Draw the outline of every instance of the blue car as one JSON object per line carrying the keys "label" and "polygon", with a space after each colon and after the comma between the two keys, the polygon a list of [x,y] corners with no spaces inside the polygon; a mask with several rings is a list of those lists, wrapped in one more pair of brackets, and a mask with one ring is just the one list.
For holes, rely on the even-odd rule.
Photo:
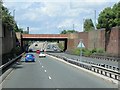
{"label": "blue car", "polygon": [[32,54],[26,54],[25,58],[25,62],[30,62],[28,61],[35,62],[35,56]]}

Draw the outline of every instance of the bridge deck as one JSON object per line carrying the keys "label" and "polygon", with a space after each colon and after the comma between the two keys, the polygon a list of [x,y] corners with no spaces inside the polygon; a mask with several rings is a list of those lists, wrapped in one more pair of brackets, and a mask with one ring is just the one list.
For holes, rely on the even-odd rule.
{"label": "bridge deck", "polygon": [[67,34],[22,34],[22,38],[59,38],[57,39],[61,38],[59,39],[63,38],[66,38],[67,40],[68,36]]}

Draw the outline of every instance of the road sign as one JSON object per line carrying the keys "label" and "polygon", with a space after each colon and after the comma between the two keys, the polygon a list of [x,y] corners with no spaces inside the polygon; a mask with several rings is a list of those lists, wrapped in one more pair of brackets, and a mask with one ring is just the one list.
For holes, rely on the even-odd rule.
{"label": "road sign", "polygon": [[85,46],[83,42],[81,41],[80,41],[77,47],[81,48],[85,48]]}
{"label": "road sign", "polygon": [[85,48],[85,46],[82,41],[82,39],[80,39],[80,41],[77,47],[81,48],[80,53],[80,60],[82,60],[82,48]]}

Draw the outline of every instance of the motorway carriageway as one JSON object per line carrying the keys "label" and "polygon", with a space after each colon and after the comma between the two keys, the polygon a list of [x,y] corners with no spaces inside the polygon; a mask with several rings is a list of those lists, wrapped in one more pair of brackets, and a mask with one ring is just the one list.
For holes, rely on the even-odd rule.
{"label": "motorway carriageway", "polygon": [[48,56],[45,57],[47,58],[40,58],[37,56],[39,55],[34,53],[34,54],[36,58],[36,62],[24,62],[24,56],[21,60],[21,64],[15,65],[13,70],[7,77],[3,82],[2,85],[3,88],[118,88],[118,86],[117,85],[110,82],[102,79],[97,76],[93,75],[89,73],[74,67],[72,67],[72,66],[59,61],[59,60],[56,59]]}

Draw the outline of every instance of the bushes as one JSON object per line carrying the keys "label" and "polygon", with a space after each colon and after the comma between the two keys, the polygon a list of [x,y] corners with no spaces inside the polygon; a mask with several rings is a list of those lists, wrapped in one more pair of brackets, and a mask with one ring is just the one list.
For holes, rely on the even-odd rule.
{"label": "bushes", "polygon": [[83,55],[85,56],[89,56],[93,53],[91,51],[87,49],[83,49]]}
{"label": "bushes", "polygon": [[95,47],[94,49],[90,51],[93,53],[96,53],[97,51],[97,49]]}
{"label": "bushes", "polygon": [[97,50],[96,48],[92,50],[93,55],[94,54],[98,54],[106,52],[103,50],[105,49],[98,48]]}
{"label": "bushes", "polygon": [[12,49],[10,53],[18,55],[21,54],[21,48],[20,47],[16,47]]}
{"label": "bushes", "polygon": [[[106,52],[102,49],[96,49],[90,50],[83,48],[82,51],[82,55],[85,56],[89,56],[93,54],[98,54],[99,53],[100,54]],[[77,48],[73,50],[72,54],[79,55],[80,55],[80,53],[81,49],[79,48]]]}
{"label": "bushes", "polygon": [[17,48],[14,48],[10,51],[12,52],[7,53],[2,55],[2,64],[4,64],[8,62],[10,60],[14,58],[22,53],[20,47],[15,47]]}
{"label": "bushes", "polygon": [[73,50],[72,54],[79,55],[80,55],[80,48],[77,48]]}
{"label": "bushes", "polygon": [[[90,56],[92,54],[91,51],[90,51],[87,49],[82,49],[82,55],[86,56]],[[81,49],[79,48],[77,48],[73,50],[72,54],[79,55],[80,55],[81,51]]]}
{"label": "bushes", "polygon": [[64,49],[64,45],[63,47],[62,43],[58,43],[58,47],[63,51]]}
{"label": "bushes", "polygon": [[105,53],[105,50],[103,49],[99,49],[98,48],[97,53]]}

